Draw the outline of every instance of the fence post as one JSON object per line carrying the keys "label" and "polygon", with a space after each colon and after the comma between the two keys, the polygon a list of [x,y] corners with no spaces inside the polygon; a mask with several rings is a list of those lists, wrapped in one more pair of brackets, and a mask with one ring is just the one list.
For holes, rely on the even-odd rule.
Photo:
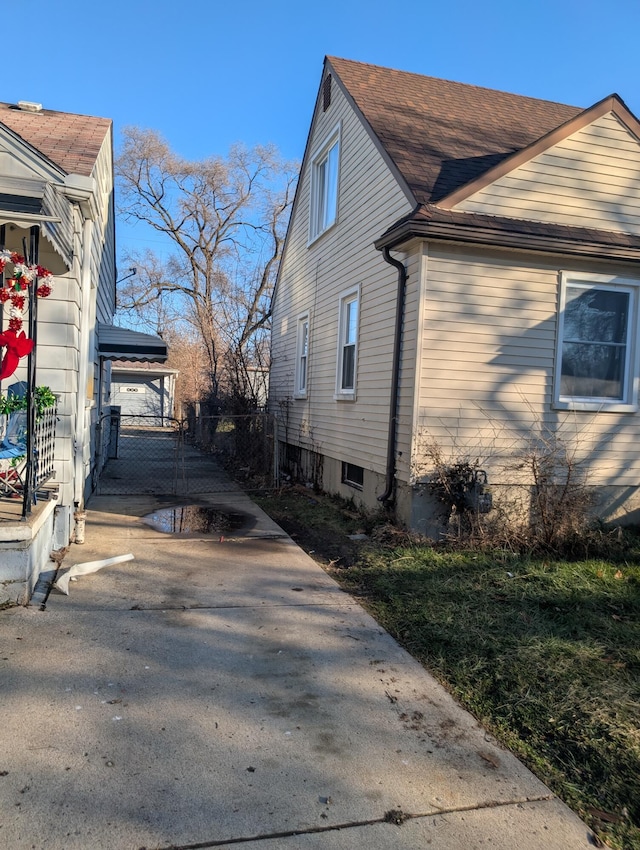
{"label": "fence post", "polygon": [[118,459],[119,443],[119,438],[121,423],[121,406],[112,406],[110,413],[109,453],[108,455],[109,459]]}

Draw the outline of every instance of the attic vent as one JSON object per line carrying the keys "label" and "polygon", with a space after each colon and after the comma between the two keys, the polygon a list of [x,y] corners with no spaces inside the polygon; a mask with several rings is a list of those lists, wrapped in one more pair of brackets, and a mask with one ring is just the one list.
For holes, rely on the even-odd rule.
{"label": "attic vent", "polygon": [[41,112],[43,107],[41,103],[32,102],[26,101],[18,101],[17,105],[20,110],[34,113]]}
{"label": "attic vent", "polygon": [[326,112],[330,105],[331,101],[331,93],[332,75],[328,74],[325,79],[323,85],[323,111]]}

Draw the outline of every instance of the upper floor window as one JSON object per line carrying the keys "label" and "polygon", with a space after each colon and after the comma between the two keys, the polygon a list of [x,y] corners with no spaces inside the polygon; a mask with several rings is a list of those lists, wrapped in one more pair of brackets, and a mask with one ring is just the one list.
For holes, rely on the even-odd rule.
{"label": "upper floor window", "polygon": [[311,188],[310,229],[310,240],[315,239],[333,225],[337,218],[340,137],[339,128],[336,128],[327,141],[312,160]]}
{"label": "upper floor window", "polygon": [[359,290],[355,289],[343,294],[340,301],[337,375],[336,390],[338,398],[354,398],[356,389],[357,355],[358,328],[359,322]]}
{"label": "upper floor window", "polygon": [[634,341],[636,336],[637,320],[636,306],[638,282],[620,278],[597,275],[564,274],[562,282],[555,399],[557,406],[575,409],[634,411],[637,400]]}
{"label": "upper floor window", "polygon": [[308,373],[309,337],[309,315],[305,314],[299,317],[297,325],[296,358],[294,396],[299,398],[303,398],[307,396]]}

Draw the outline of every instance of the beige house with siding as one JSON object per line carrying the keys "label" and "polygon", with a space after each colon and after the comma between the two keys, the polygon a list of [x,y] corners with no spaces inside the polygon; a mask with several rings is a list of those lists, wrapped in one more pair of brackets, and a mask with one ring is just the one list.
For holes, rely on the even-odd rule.
{"label": "beige house with siding", "polygon": [[[113,134],[110,120],[43,109],[40,104],[25,102],[0,105],[0,248],[27,256],[30,262],[44,267],[54,275],[51,295],[37,299],[37,342],[34,352],[35,369],[30,377],[27,358],[21,359],[16,373],[0,382],[0,393],[5,397],[12,384],[34,380],[36,386],[48,386],[57,398],[57,417],[51,474],[46,493],[29,504],[27,517],[16,512],[16,493],[0,491],[0,602],[29,599],[40,571],[48,566],[50,551],[67,545],[73,538],[75,513],[82,510],[95,482],[101,457],[96,444],[96,428],[109,403],[111,359],[127,355],[132,339],[126,338],[119,347],[110,345],[116,283],[113,154]],[[140,359],[166,359],[166,344],[156,339],[163,352],[140,350]],[[11,301],[2,302],[0,332],[10,327]],[[10,263],[0,278],[0,286],[5,290],[14,271]],[[131,338],[143,336],[124,330]]]}
{"label": "beige house with siding", "polygon": [[398,518],[418,530],[430,531],[433,506],[424,485],[431,468],[425,445],[436,443],[446,458],[478,457],[493,488],[524,483],[518,462],[538,429],[561,435],[590,474],[601,518],[632,522],[640,519],[640,345],[640,123],[616,94],[584,109],[334,58],[326,58],[274,297],[270,404],[279,421],[280,457],[284,469],[372,508],[383,502],[394,505]]}

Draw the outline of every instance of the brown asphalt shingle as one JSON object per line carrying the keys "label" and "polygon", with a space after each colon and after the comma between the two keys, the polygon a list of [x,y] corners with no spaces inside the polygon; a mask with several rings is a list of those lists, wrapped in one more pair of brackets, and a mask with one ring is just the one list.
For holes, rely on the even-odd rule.
{"label": "brown asphalt shingle", "polygon": [[418,203],[434,203],[499,163],[506,157],[526,147],[582,112],[580,108],[332,57],[327,57],[332,67],[409,185]]}
{"label": "brown asphalt shingle", "polygon": [[90,176],[102,144],[111,126],[111,120],[49,110],[33,113],[20,110],[10,104],[0,102],[0,122],[47,157],[64,172]]}

